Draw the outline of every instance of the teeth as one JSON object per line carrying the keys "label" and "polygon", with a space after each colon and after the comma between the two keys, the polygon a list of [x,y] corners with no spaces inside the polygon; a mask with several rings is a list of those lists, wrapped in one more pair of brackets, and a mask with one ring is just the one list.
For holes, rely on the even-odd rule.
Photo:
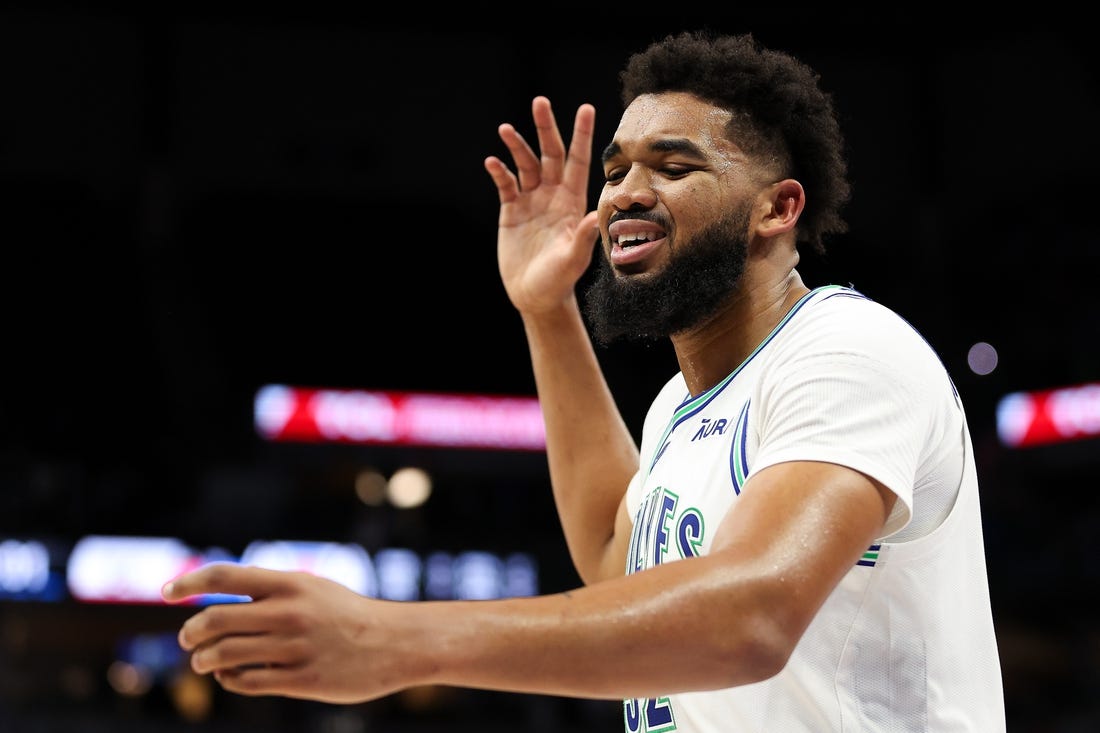
{"label": "teeth", "polygon": [[661,237],[657,233],[649,232],[639,233],[621,235],[616,242],[621,246],[630,246],[642,242],[655,240]]}

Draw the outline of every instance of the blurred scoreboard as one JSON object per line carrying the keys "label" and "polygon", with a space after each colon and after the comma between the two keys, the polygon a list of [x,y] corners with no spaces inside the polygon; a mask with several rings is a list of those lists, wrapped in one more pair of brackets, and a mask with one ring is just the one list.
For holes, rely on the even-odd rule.
{"label": "blurred scoreboard", "polygon": [[[198,551],[178,539],[167,537],[92,536],[83,537],[70,547],[37,539],[0,539],[0,600],[137,604],[163,604],[159,591],[166,582],[185,572],[210,563],[232,563],[275,569],[305,571],[334,580],[361,594],[391,600],[476,600],[537,595],[539,590],[537,562],[526,552],[502,555],[476,550],[453,553],[435,552],[422,555],[402,547],[384,548],[372,554],[357,544],[284,540],[251,542],[238,557],[219,549]],[[247,601],[247,597],[213,595],[190,598],[191,605]]]}
{"label": "blurred scoreboard", "polygon": [[996,417],[998,437],[1003,445],[1014,448],[1069,442],[1100,436],[1100,383],[1088,383],[1058,388],[1027,392],[1015,392],[1004,396],[998,403]]}

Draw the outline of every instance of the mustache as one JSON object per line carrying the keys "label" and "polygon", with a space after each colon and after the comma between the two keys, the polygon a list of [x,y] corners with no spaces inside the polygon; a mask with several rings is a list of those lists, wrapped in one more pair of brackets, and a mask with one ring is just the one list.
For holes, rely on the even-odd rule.
{"label": "mustache", "polygon": [[667,230],[669,227],[668,222],[661,216],[653,212],[647,211],[627,211],[613,213],[608,221],[608,226],[616,222],[624,220],[637,220],[646,221],[658,225]]}

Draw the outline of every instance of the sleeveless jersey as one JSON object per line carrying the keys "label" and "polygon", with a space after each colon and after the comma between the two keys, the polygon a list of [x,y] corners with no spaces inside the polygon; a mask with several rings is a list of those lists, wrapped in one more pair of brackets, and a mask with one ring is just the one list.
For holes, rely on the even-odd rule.
{"label": "sleeveless jersey", "polygon": [[998,733],[1005,730],[1003,688],[988,589],[975,462],[963,407],[955,387],[932,347],[899,315],[848,287],[826,286],[806,294],[737,370],[707,392],[691,398],[681,373],[670,379],[650,406],[643,428],[640,469],[628,488],[627,504],[634,521],[626,572],[639,572],[658,564],[707,554],[715,529],[745,491],[752,491],[752,474],[775,463],[806,460],[842,464],[877,479],[898,496],[882,534],[829,596],[779,673],[763,681],[734,688],[623,701],[626,733],[931,733],[948,732]]}

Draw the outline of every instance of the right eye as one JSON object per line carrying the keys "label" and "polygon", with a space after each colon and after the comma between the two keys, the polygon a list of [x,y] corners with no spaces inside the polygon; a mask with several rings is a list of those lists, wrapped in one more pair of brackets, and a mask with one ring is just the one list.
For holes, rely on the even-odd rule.
{"label": "right eye", "polygon": [[670,178],[677,178],[682,177],[696,170],[696,168],[675,164],[670,164],[660,169],[660,172],[664,175]]}
{"label": "right eye", "polygon": [[613,183],[618,181],[625,177],[626,173],[626,170],[621,168],[614,168],[605,172],[605,181],[608,183]]}

